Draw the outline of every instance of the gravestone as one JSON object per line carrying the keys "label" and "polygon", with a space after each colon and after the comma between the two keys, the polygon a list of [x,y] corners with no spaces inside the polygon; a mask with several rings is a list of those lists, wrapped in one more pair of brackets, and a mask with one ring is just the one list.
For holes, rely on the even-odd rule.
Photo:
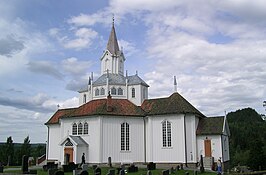
{"label": "gravestone", "polygon": [[129,169],[127,169],[129,173],[134,172],[138,172],[138,167],[133,164],[132,164],[127,168]]}
{"label": "gravestone", "polygon": [[125,165],[123,164],[121,164],[121,169],[124,170],[125,170]]}
{"label": "gravestone", "polygon": [[156,168],[156,164],[152,162],[149,162],[147,165],[147,170],[155,170]]}
{"label": "gravestone", "polygon": [[149,170],[148,170],[146,175],[152,175],[152,172]]}
{"label": "gravestone", "polygon": [[95,175],[101,175],[101,168],[99,167],[98,166],[95,170]]}
{"label": "gravestone", "polygon": [[189,175],[189,172],[186,172],[185,175]]}
{"label": "gravestone", "polygon": [[87,171],[88,169],[88,164],[82,164],[82,168],[81,166],[82,170],[83,172],[84,170]]}
{"label": "gravestone", "polygon": [[180,166],[178,164],[176,167],[176,171],[179,171],[180,170]]}
{"label": "gravestone", "polygon": [[57,173],[58,169],[48,169],[48,175],[54,175],[55,173],[56,171]]}
{"label": "gravestone", "polygon": [[4,167],[5,166],[2,166],[1,162],[0,165],[0,173],[3,173]]}
{"label": "gravestone", "polygon": [[121,169],[123,170],[120,170],[119,175],[125,175],[125,170]]}
{"label": "gravestone", "polygon": [[170,173],[170,174],[175,173],[175,169],[172,167],[171,166]]}
{"label": "gravestone", "polygon": [[194,175],[198,175],[198,171],[196,170],[194,170]]}
{"label": "gravestone", "polygon": [[73,170],[73,175],[79,175],[80,174],[82,170],[78,169],[74,169],[76,170]]}
{"label": "gravestone", "polygon": [[204,169],[203,160],[203,156],[201,154],[200,159],[200,171],[202,174],[205,170]]}
{"label": "gravestone", "polygon": [[169,170],[163,170],[162,173],[162,175],[169,175]]}
{"label": "gravestone", "polygon": [[182,163],[180,166],[181,171],[182,170],[184,170],[183,165]]}
{"label": "gravestone", "polygon": [[97,165],[92,165],[93,170],[94,172],[97,167]]}
{"label": "gravestone", "polygon": [[108,157],[108,165],[111,169],[112,167],[111,157]]}
{"label": "gravestone", "polygon": [[54,175],[64,175],[64,172],[60,170],[56,171]]}
{"label": "gravestone", "polygon": [[83,170],[80,174],[81,175],[89,175],[88,171],[87,170]]}
{"label": "gravestone", "polygon": [[22,174],[27,174],[28,172],[28,156],[24,155],[23,154],[22,160],[22,164],[21,171],[24,173]]}
{"label": "gravestone", "polygon": [[108,174],[109,175],[115,175],[115,169],[109,169]]}
{"label": "gravestone", "polygon": [[119,174],[122,169],[123,168],[118,167],[117,170],[117,174]]}

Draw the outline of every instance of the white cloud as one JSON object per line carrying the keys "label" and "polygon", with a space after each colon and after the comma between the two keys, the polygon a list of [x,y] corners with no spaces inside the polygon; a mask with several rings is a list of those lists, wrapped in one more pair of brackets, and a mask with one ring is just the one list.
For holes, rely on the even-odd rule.
{"label": "white cloud", "polygon": [[62,61],[62,66],[65,72],[72,75],[73,76],[84,76],[89,69],[92,65],[92,62],[90,61],[80,61],[76,58],[74,57],[70,57],[72,58],[68,58]]}

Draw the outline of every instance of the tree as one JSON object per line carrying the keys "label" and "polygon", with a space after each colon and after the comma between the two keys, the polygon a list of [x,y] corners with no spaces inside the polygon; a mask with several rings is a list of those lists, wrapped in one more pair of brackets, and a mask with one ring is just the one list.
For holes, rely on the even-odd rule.
{"label": "tree", "polygon": [[30,156],[31,150],[31,148],[29,136],[27,136],[24,140],[24,142],[21,147],[21,153],[22,157],[24,155]]}
{"label": "tree", "polygon": [[11,136],[7,138],[7,141],[5,146],[5,150],[7,162],[8,166],[12,164],[13,164],[14,152],[14,144]]}
{"label": "tree", "polygon": [[263,147],[263,144],[261,140],[257,139],[253,142],[253,146],[251,147],[249,157],[248,164],[252,170],[260,170],[266,168],[265,159],[262,147]]}

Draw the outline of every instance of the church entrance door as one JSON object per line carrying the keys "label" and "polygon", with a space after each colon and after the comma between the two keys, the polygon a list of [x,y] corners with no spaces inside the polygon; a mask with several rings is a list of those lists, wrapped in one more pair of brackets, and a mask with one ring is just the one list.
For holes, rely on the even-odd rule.
{"label": "church entrance door", "polygon": [[207,139],[205,140],[204,141],[205,155],[205,157],[212,157],[211,146],[211,140]]}
{"label": "church entrance door", "polygon": [[69,162],[73,162],[73,148],[71,147],[72,148],[67,147],[69,148],[64,148],[65,162],[65,164],[68,164]]}

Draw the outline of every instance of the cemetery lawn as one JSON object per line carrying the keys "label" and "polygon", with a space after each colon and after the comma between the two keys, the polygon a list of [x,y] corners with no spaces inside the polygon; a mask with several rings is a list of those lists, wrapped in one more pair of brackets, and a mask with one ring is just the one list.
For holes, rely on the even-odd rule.
{"label": "cemetery lawn", "polygon": [[[146,168],[139,168],[139,171],[134,173],[126,173],[126,175],[146,175],[147,173],[147,172]],[[189,172],[189,175],[193,175],[194,174],[192,170],[182,170],[178,171],[175,172],[170,175],[185,175],[186,172]],[[152,175],[162,175],[162,173],[163,169],[155,169],[157,170],[152,170]],[[102,172],[101,173],[102,175],[106,175],[108,173],[109,167],[101,167]],[[38,175],[48,175],[48,172],[43,171],[41,167],[37,172]],[[21,170],[4,170],[5,173],[21,173]],[[216,172],[211,172],[199,173],[198,171],[198,175],[217,175]],[[93,167],[89,167],[89,175],[93,175],[94,174],[92,168]],[[67,173],[63,173],[66,175],[73,175],[72,171]],[[31,169],[30,166],[29,169]],[[115,169],[117,168],[112,168]]]}

